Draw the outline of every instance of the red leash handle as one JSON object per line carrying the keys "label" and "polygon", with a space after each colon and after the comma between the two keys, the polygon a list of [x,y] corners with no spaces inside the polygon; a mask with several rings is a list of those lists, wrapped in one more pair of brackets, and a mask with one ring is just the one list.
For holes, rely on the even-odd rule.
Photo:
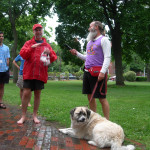
{"label": "red leash handle", "polygon": [[97,81],[93,90],[89,103],[92,101],[93,97],[97,87],[99,81],[97,79]]}

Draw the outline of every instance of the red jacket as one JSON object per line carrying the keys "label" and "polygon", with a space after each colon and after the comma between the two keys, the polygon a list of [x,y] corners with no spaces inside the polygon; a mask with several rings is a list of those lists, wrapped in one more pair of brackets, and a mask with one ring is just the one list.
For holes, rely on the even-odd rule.
{"label": "red jacket", "polygon": [[20,56],[21,55],[24,60],[25,58],[23,73],[23,80],[27,80],[26,79],[30,80],[34,79],[42,81],[45,83],[47,82],[48,76],[47,69],[48,71],[48,66],[44,66],[44,63],[40,61],[40,57],[42,52],[44,51],[45,47],[49,49],[50,51],[50,61],[51,63],[57,59],[57,58],[56,54],[48,43],[47,43],[45,38],[42,38],[43,42],[40,46],[35,47],[37,48],[32,48],[30,47],[34,44],[36,44],[35,37],[33,37],[33,38],[25,43],[20,52]]}

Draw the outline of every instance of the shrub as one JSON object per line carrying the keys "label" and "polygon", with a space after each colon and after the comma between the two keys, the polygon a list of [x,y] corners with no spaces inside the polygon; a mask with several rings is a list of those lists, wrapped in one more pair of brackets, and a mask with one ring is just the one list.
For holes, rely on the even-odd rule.
{"label": "shrub", "polygon": [[147,81],[147,77],[137,76],[136,79],[136,81]]}
{"label": "shrub", "polygon": [[65,74],[66,80],[69,80],[69,72],[67,71],[65,71]]}
{"label": "shrub", "polygon": [[59,81],[60,79],[60,72],[58,72],[57,71],[56,76],[58,79]]}
{"label": "shrub", "polygon": [[124,76],[123,74],[125,80],[128,81],[132,82],[136,80],[136,73],[133,71],[129,71],[125,73],[124,72]]}
{"label": "shrub", "polygon": [[56,74],[55,72],[48,72],[48,79],[51,80],[55,80]]}
{"label": "shrub", "polygon": [[81,71],[76,72],[75,75],[77,80],[82,80],[83,78],[83,71],[79,70]]}

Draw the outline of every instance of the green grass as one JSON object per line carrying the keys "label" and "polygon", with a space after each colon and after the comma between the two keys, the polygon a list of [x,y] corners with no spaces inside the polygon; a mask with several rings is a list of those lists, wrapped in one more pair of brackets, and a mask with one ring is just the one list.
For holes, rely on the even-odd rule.
{"label": "green grass", "polygon": [[[150,141],[149,143],[150,137],[150,83],[146,82],[125,82],[126,86],[121,87],[115,85],[115,82],[108,82],[108,91],[107,98],[109,102],[110,106],[110,120],[119,124],[123,127],[126,137],[141,143],[146,144],[147,150],[150,150]],[[87,96],[82,94],[82,81],[50,81],[45,85],[45,90],[42,90],[40,107],[39,110],[39,115],[46,117],[48,121],[60,122],[61,126],[68,127],[70,126],[70,115],[69,113],[71,109],[77,106],[87,106]],[[11,80],[10,83],[5,85],[5,91],[4,100],[11,104],[18,105],[20,104],[19,92],[19,88],[17,88],[15,84],[13,84]],[[97,112],[103,115],[100,104],[97,99]],[[30,103],[33,105],[33,95]],[[28,110],[32,111],[33,107]]]}

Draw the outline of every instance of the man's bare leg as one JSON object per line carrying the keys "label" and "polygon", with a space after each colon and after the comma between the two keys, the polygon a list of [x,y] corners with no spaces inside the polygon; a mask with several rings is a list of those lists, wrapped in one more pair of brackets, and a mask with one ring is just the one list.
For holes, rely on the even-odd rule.
{"label": "man's bare leg", "polygon": [[40,100],[41,90],[35,90],[34,93],[34,107],[33,116],[33,120],[36,124],[40,123],[40,120],[38,120],[37,115],[38,110],[40,102]]}
{"label": "man's bare leg", "polygon": [[99,100],[102,106],[103,113],[105,118],[109,120],[109,104],[106,98],[100,98]]}
{"label": "man's bare leg", "polygon": [[31,91],[30,96],[30,101],[28,103],[28,107],[31,107],[31,102],[30,104],[32,93]]}
{"label": "man's bare leg", "polygon": [[26,115],[27,107],[31,97],[31,89],[25,88],[24,88],[22,100],[22,116],[20,120],[16,122],[19,124],[23,124],[26,118]]}
{"label": "man's bare leg", "polygon": [[[21,104],[20,107],[22,107],[22,97],[23,97],[23,89],[20,89],[20,98],[21,98]],[[31,107],[30,100],[28,104],[28,107]],[[30,98],[30,99],[32,99]],[[32,93],[31,93],[32,94]],[[30,96],[31,97],[31,96]]]}
{"label": "man's bare leg", "polygon": [[0,84],[0,103],[2,103],[2,101],[4,93],[4,84]]}
{"label": "man's bare leg", "polygon": [[23,93],[23,89],[20,89],[20,95],[21,103],[20,107],[22,107],[22,103]]}
{"label": "man's bare leg", "polygon": [[90,103],[91,95],[92,94],[88,94],[89,105],[91,110],[95,112],[96,112],[97,108],[97,106],[95,98],[92,99]]}

